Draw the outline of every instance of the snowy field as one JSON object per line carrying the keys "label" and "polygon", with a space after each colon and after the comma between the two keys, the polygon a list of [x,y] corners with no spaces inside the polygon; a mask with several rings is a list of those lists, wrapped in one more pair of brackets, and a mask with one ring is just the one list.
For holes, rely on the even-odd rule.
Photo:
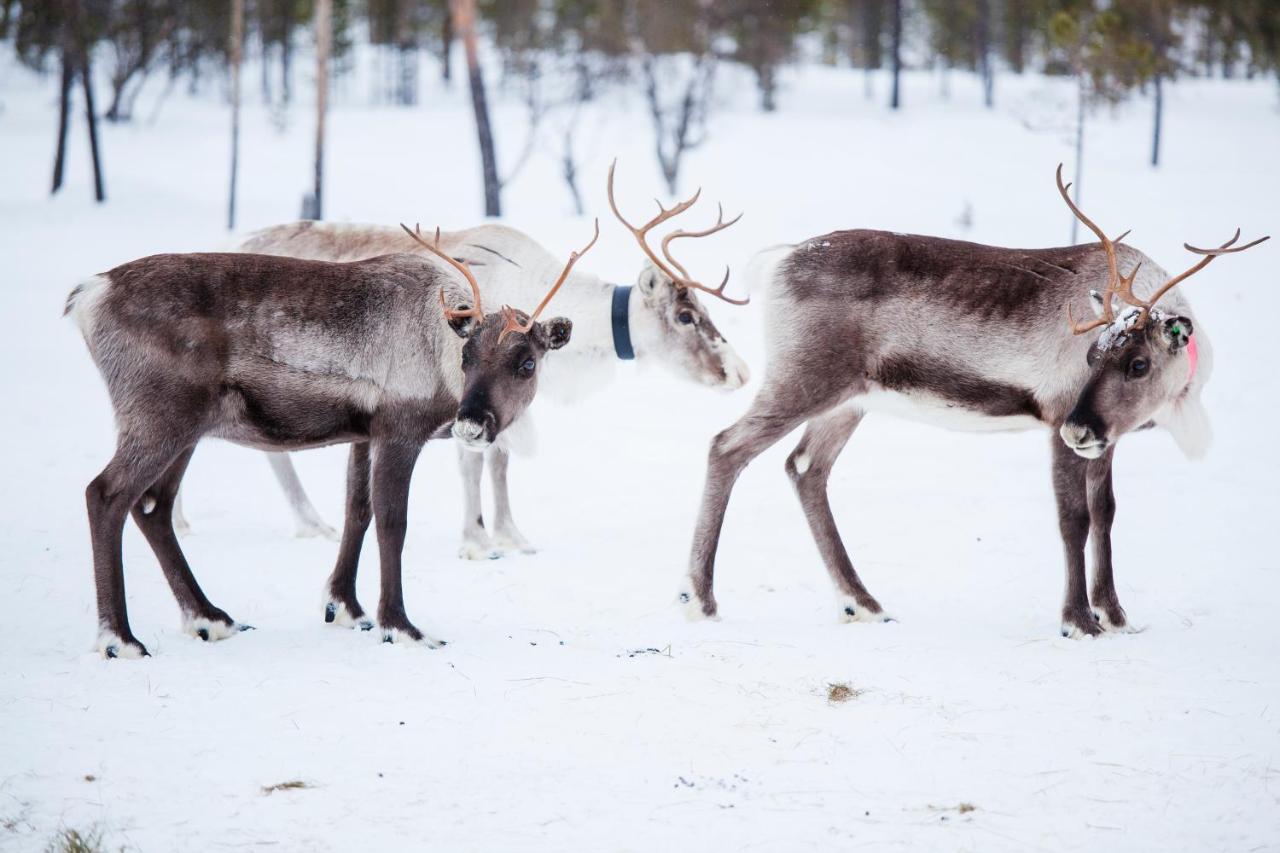
{"label": "snowy field", "polygon": [[[109,204],[92,205],[83,125],[73,127],[68,187],[48,198],[57,80],[38,78],[0,61],[0,373],[7,403],[0,540],[0,848],[39,851],[60,827],[100,828],[110,850],[1010,850],[1280,850],[1280,566],[1275,345],[1277,241],[1214,265],[1186,288],[1217,350],[1207,397],[1218,439],[1204,463],[1188,464],[1163,433],[1127,437],[1117,457],[1116,569],[1121,599],[1144,633],[1073,642],[1057,635],[1064,574],[1050,484],[1047,433],[965,435],[874,416],[857,433],[832,477],[832,501],[855,564],[897,624],[838,625],[831,587],[781,467],[794,435],[758,460],[741,478],[725,524],[717,587],[723,622],[688,623],[672,601],[685,567],[709,438],[744,410],[754,389],[712,394],[659,371],[621,364],[614,384],[573,409],[535,403],[540,452],[512,465],[516,519],[541,552],[479,564],[457,560],[461,495],[451,443],[428,446],[415,477],[404,579],[410,617],[451,644],[439,651],[397,647],[322,623],[321,590],[337,546],[298,538],[261,454],[221,443],[201,445],[186,481],[189,559],[211,600],[259,630],[213,645],[188,638],[152,554],[132,524],[125,531],[125,564],[133,629],[155,656],[142,662],[104,661],[90,651],[96,623],[83,489],[111,456],[115,433],[101,380],[61,304],[77,280],[148,253],[223,246],[228,114],[216,91],[172,94],[149,126],[158,84],[139,102],[140,125],[103,128]],[[983,111],[976,88],[958,74],[948,102],[931,75],[909,76],[901,115],[864,100],[860,74],[823,69],[789,73],[778,114],[756,113],[748,86],[719,103],[707,145],[690,155],[682,183],[747,214],[739,225],[688,252],[708,278],[726,261],[740,273],[757,248],[848,227],[880,227],[1018,246],[1062,245],[1070,219],[1051,183],[1054,165],[1071,159],[1069,84],[1001,77],[996,110]],[[1180,245],[1280,233],[1279,115],[1275,82],[1191,82],[1169,88],[1164,166],[1148,168],[1149,103],[1097,113],[1089,127],[1084,208],[1172,270],[1194,261]],[[473,126],[465,91],[428,89],[418,109],[371,107],[353,80],[332,111],[326,210],[329,219],[462,227],[482,218]],[[604,233],[583,267],[628,284],[641,266],[638,252],[604,205],[604,171],[615,154],[628,210],[661,193],[642,102],[617,96],[582,122],[586,200]],[[299,108],[281,131],[256,104],[244,113],[241,225],[249,229],[295,218],[310,168],[310,117]],[[559,254],[581,243],[590,222],[573,217],[552,156],[542,150],[506,192],[507,219]],[[345,448],[299,454],[301,474],[328,520],[340,522]],[[763,367],[759,309],[712,304],[714,319],[760,376]],[[505,163],[522,137],[520,107],[499,95],[496,122]],[[376,602],[376,550],[367,546],[360,598]],[[849,702],[828,702],[832,683],[851,686]]]}

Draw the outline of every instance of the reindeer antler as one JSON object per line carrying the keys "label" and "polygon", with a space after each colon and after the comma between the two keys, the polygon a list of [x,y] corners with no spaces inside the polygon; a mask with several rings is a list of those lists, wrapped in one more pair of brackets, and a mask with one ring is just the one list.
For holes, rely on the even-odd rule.
{"label": "reindeer antler", "polygon": [[439,257],[461,272],[471,287],[474,299],[474,306],[458,311],[449,309],[445,302],[443,288],[439,291],[440,302],[446,319],[451,321],[471,317],[482,322],[484,317],[479,286],[467,263],[453,258],[439,248],[440,228],[436,228],[434,244],[428,243],[421,237],[419,224],[415,224],[415,231],[411,231],[405,224],[401,223],[402,229],[414,240],[430,252]]}
{"label": "reindeer antler", "polygon": [[503,306],[501,310],[505,321],[505,325],[499,335],[499,344],[509,332],[515,331],[527,334],[533,328],[533,324],[546,306],[562,286],[577,260],[588,252],[597,242],[599,235],[599,226],[597,218],[594,225],[594,235],[590,242],[581,250],[571,252],[568,260],[561,273],[546,295],[528,318],[522,325],[515,310],[509,306]]}
{"label": "reindeer antler", "polygon": [[1145,325],[1155,305],[1164,294],[1186,279],[1203,269],[1217,257],[1222,255],[1242,252],[1270,239],[1268,235],[1241,246],[1233,247],[1240,237],[1241,231],[1237,228],[1232,238],[1217,248],[1203,249],[1184,243],[1184,248],[1193,253],[1205,256],[1199,262],[1178,275],[1171,278],[1163,285],[1147,300],[1134,298],[1131,292],[1124,297],[1132,305],[1142,308],[1142,312],[1135,325],[1138,329]]}
{"label": "reindeer antler", "polygon": [[1107,289],[1103,295],[1103,316],[1087,323],[1075,323],[1068,305],[1068,313],[1073,331],[1078,334],[1115,322],[1111,299],[1116,296],[1129,305],[1141,309],[1131,328],[1140,329],[1146,325],[1158,301],[1175,286],[1201,270],[1220,255],[1242,252],[1270,239],[1268,235],[1241,246],[1234,246],[1241,234],[1239,227],[1230,239],[1217,248],[1203,249],[1184,243],[1184,248],[1193,253],[1204,256],[1200,261],[1180,274],[1171,278],[1148,298],[1143,299],[1135,295],[1132,288],[1140,267],[1140,262],[1126,278],[1119,274],[1114,245],[1124,239],[1128,231],[1112,241],[1074,204],[1067,192],[1071,185],[1062,183],[1062,164],[1058,165],[1056,178],[1059,191],[1074,214],[1099,237],[1107,254],[1109,267],[1109,279]]}
{"label": "reindeer antler", "polygon": [[727,228],[741,219],[742,214],[725,223],[722,207],[716,224],[702,231],[686,231],[679,229],[666,236],[661,245],[665,260],[659,256],[647,242],[646,237],[653,228],[690,209],[700,196],[701,188],[687,200],[666,208],[656,201],[660,212],[639,228],[631,224],[620,212],[614,196],[614,176],[616,165],[616,159],[608,170],[607,193],[610,206],[618,220],[633,234],[642,250],[651,261],[679,287],[697,289],[718,297],[731,304],[746,305],[750,298],[736,300],[725,295],[724,290],[729,277],[728,268],[723,280],[717,288],[708,287],[690,278],[686,268],[673,258],[668,247],[672,240],[684,237],[705,237]]}
{"label": "reindeer antler", "polygon": [[1129,231],[1125,232],[1113,241],[1074,203],[1068,192],[1072,184],[1068,183],[1064,185],[1062,176],[1063,164],[1059,163],[1056,173],[1056,185],[1063,199],[1074,215],[1098,237],[1106,253],[1108,265],[1108,283],[1102,295],[1102,316],[1087,322],[1076,323],[1068,304],[1068,314],[1070,326],[1075,334],[1082,334],[1101,326],[1109,325],[1115,321],[1115,317],[1112,305],[1114,295],[1131,294],[1132,283],[1137,273],[1137,269],[1126,279],[1119,274],[1115,243],[1122,241]]}

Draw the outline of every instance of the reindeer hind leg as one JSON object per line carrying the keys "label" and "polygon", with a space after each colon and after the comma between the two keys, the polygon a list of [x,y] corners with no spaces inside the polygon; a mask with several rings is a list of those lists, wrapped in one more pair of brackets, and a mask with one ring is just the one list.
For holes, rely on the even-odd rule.
{"label": "reindeer hind leg", "polygon": [[194,450],[193,446],[181,452],[158,479],[151,484],[132,508],[132,516],[154,552],[182,613],[184,632],[205,641],[221,640],[253,627],[237,622],[210,602],[198,584],[178,543],[174,521],[174,510],[181,482]]}
{"label": "reindeer hind leg", "polygon": [[143,435],[122,431],[112,460],[88,486],[85,493],[92,547],[99,628],[96,649],[107,658],[134,658],[149,654],[132,633],[128,619],[124,582],[122,550],[123,528],[130,511],[152,484],[161,477],[178,456],[188,449],[195,436],[177,444],[167,436]]}
{"label": "reindeer hind leg", "polygon": [[862,583],[850,559],[838,530],[828,499],[828,479],[834,463],[864,416],[864,412],[853,405],[846,404],[836,407],[809,421],[802,438],[786,461],[785,469],[793,484],[819,551],[840,595],[840,610],[842,621],[855,622],[867,621],[880,622],[893,621]]}
{"label": "reindeer hind leg", "polygon": [[702,500],[690,555],[688,587],[679,593],[679,601],[687,606],[689,617],[716,618],[717,606],[713,590],[714,565],[725,513],[733,487],[739,475],[751,461],[816,412],[823,411],[835,403],[843,390],[835,385],[797,399],[794,389],[785,381],[766,382],[742,418],[714,438],[709,452],[707,472]]}

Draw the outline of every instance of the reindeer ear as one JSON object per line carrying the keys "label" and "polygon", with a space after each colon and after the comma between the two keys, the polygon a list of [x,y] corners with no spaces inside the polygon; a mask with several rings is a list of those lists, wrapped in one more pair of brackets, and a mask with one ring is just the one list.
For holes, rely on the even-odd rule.
{"label": "reindeer ear", "polygon": [[1100,317],[1104,316],[1104,302],[1102,294],[1096,290],[1090,290],[1089,295],[1089,301],[1090,305],[1094,311],[1096,316]]}
{"label": "reindeer ear", "polygon": [[569,319],[562,317],[556,317],[541,323],[546,339],[548,349],[553,350],[561,348],[569,342],[572,329],[572,323]]}
{"label": "reindeer ear", "polygon": [[665,277],[652,262],[646,261],[637,280],[637,286],[645,298],[649,299],[656,295],[667,282]]}
{"label": "reindeer ear", "polygon": [[1187,345],[1194,331],[1192,322],[1189,318],[1182,316],[1175,316],[1162,319],[1159,327],[1162,339],[1169,350],[1174,353]]}
{"label": "reindeer ear", "polygon": [[[481,323],[476,317],[468,316],[449,318],[447,322],[450,328],[461,338],[466,339],[479,330]],[[460,306],[458,310],[465,310],[466,306]]]}

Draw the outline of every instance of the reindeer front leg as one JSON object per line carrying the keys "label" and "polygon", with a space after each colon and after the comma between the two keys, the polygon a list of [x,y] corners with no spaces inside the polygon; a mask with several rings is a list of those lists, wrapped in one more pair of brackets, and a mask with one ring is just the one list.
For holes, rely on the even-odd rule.
{"label": "reindeer front leg", "polygon": [[491,447],[485,455],[489,462],[495,507],[494,520],[494,543],[501,551],[534,554],[537,550],[521,533],[516,526],[512,516],[507,478],[510,453],[499,443]]}
{"label": "reindeer front leg", "polygon": [[358,627],[363,631],[372,630],[373,622],[365,613],[357,600],[355,587],[358,564],[364,538],[372,516],[370,485],[370,451],[368,442],[356,442],[351,444],[348,467],[344,527],[338,557],[333,571],[327,583],[324,621],[347,627]]}
{"label": "reindeer front leg", "polygon": [[1113,445],[1099,458],[1088,463],[1086,482],[1094,565],[1091,595],[1091,603],[1095,617],[1107,631],[1131,632],[1124,609],[1120,605],[1114,583],[1111,541],[1111,531],[1116,507],[1112,484]]}
{"label": "reindeer front leg", "polygon": [[1090,608],[1087,594],[1084,551],[1090,527],[1090,509],[1087,494],[1087,473],[1090,463],[1067,447],[1055,431],[1052,435],[1053,482],[1066,563],[1066,590],[1062,616],[1062,635],[1075,638],[1102,634],[1102,629]]}
{"label": "reindeer front leg", "polygon": [[444,643],[423,633],[410,622],[405,612],[402,583],[402,554],[407,525],[407,510],[411,476],[423,443],[391,439],[372,442],[372,505],[380,556],[381,576],[381,594],[378,612],[378,623],[382,631],[384,642],[393,643],[416,642],[436,649]]}
{"label": "reindeer front leg", "polygon": [[481,497],[481,484],[485,455],[465,449],[459,442],[454,442],[457,446],[459,468],[463,483],[464,513],[462,541],[458,554],[460,559],[473,560],[496,559],[502,555],[495,548],[484,525]]}

